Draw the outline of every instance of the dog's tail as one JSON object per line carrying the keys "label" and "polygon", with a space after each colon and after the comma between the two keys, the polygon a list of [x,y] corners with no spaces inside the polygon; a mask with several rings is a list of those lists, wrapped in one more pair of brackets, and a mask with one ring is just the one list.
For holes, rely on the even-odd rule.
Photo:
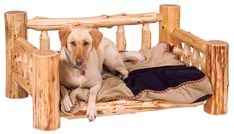
{"label": "dog's tail", "polygon": [[120,53],[124,62],[126,61],[137,62],[141,62],[145,60],[145,57],[142,53],[134,51],[129,51],[127,52],[122,52]]}

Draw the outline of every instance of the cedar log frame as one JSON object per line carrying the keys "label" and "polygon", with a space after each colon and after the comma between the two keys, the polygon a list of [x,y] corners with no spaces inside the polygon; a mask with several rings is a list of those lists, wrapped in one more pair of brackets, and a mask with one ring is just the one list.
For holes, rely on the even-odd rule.
{"label": "cedar log frame", "polygon": [[[208,101],[192,104],[176,104],[157,101],[148,102],[132,101],[126,101],[122,100],[103,103],[98,101],[98,116],[129,113],[170,108],[203,105],[206,112],[212,114],[224,114],[227,112],[228,80],[228,43],[216,40],[206,41],[190,33],[180,29],[180,6],[176,5],[160,5],[160,13],[125,14],[112,15],[112,16],[105,15],[93,17],[81,18],[52,18],[36,17],[27,21],[27,13],[22,11],[10,11],[5,13],[6,47],[6,97],[14,99],[27,97],[29,93],[33,99],[33,126],[38,129],[45,130],[54,130],[60,127],[60,116],[71,118],[85,117],[86,106],[77,114],[70,116],[60,114],[59,105],[60,94],[59,83],[59,58],[58,53],[50,50],[50,40],[47,31],[52,30],[57,30],[66,25],[81,25],[91,27],[105,27],[110,28],[114,26],[119,26],[116,33],[117,48],[124,51],[126,47],[126,42],[124,32],[124,25],[131,25],[142,24],[142,44],[141,49],[149,49],[151,46],[151,33],[149,27],[150,23],[159,22],[159,38],[160,42],[165,42],[172,45],[172,52],[176,54],[185,64],[195,66],[207,74],[211,82],[214,94]],[[41,32],[40,39],[40,50],[27,41],[27,29],[33,29]]]}

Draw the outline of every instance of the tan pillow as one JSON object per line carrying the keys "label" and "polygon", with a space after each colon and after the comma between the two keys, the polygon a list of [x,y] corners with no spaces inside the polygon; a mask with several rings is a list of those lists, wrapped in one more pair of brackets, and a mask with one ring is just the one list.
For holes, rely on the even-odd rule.
{"label": "tan pillow", "polygon": [[184,63],[178,60],[174,54],[169,51],[169,47],[168,44],[164,43],[159,43],[159,44],[155,46],[148,50],[143,50],[141,51],[142,53],[146,58],[146,60],[142,62],[134,64],[132,63],[127,63],[125,64],[129,72],[140,69],[147,68],[163,66],[180,65],[184,65]]}

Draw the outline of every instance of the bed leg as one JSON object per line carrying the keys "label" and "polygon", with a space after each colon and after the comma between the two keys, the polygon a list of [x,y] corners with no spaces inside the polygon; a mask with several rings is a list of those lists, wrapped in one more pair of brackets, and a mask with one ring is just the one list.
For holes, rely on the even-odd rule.
{"label": "bed leg", "polygon": [[208,41],[206,58],[206,62],[207,74],[211,82],[213,91],[213,94],[211,98],[207,100],[207,102],[204,107],[204,109],[207,113],[217,115],[221,114],[225,114],[227,111],[228,90],[228,43],[221,41],[215,40],[211,40],[213,41]]}
{"label": "bed leg", "polygon": [[27,18],[27,13],[23,11],[10,11],[5,13],[5,23],[6,41],[6,97],[14,99],[19,98],[24,98],[28,96],[28,93],[21,87],[18,84],[13,78],[13,58],[12,56],[14,52],[14,48],[13,47],[15,43],[15,38],[16,40],[19,36],[20,37],[27,39],[27,30],[26,26]]}
{"label": "bed leg", "polygon": [[60,112],[59,103],[60,99],[59,78],[59,54],[56,52],[48,50],[41,50],[34,53],[33,54],[33,81],[32,86],[33,92],[32,97],[33,95],[33,127],[42,130],[54,130],[60,127]]}

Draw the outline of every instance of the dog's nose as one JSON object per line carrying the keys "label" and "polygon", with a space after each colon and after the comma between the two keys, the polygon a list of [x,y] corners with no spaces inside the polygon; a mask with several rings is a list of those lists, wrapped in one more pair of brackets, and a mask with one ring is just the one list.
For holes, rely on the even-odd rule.
{"label": "dog's nose", "polygon": [[83,64],[83,60],[79,58],[77,58],[76,61],[76,65],[81,66]]}

